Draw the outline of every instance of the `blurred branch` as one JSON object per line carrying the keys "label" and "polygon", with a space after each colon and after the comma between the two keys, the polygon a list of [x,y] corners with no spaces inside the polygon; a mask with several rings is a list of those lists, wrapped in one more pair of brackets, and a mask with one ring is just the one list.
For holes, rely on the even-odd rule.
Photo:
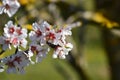
{"label": "blurred branch", "polygon": [[111,75],[111,80],[120,80],[120,75],[119,77],[120,73],[120,37],[117,36],[112,33],[111,32],[111,31],[107,29],[103,29],[102,31],[103,41],[104,39],[104,44],[107,54],[106,52],[107,55],[110,67]]}
{"label": "blurred branch", "polygon": [[62,66],[58,64],[54,64],[55,69],[64,77],[64,80],[71,80],[71,76],[69,74]]}
{"label": "blurred branch", "polygon": [[72,54],[72,53],[67,57],[69,62],[71,65],[80,76],[79,75],[79,79],[84,80],[89,80],[88,76],[83,69],[80,64],[78,58],[75,58]]}

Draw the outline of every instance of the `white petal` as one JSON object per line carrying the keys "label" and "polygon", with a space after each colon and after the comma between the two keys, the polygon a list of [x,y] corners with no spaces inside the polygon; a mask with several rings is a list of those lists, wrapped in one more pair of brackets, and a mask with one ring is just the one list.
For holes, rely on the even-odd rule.
{"label": "white petal", "polygon": [[28,52],[28,56],[31,57],[33,56],[33,52],[29,50]]}
{"label": "white petal", "polygon": [[73,47],[73,45],[71,43],[67,43],[66,46],[67,47],[72,49]]}
{"label": "white petal", "polygon": [[26,39],[22,39],[22,40],[21,44],[22,42],[21,46],[24,48],[26,48],[27,42],[27,40]]}
{"label": "white petal", "polygon": [[0,72],[3,72],[5,70],[1,68],[0,67]]}
{"label": "white petal", "polygon": [[58,58],[58,55],[54,53],[52,56],[54,58]]}
{"label": "white petal", "polygon": [[60,55],[59,58],[61,59],[65,59],[67,57],[64,55]]}
{"label": "white petal", "polygon": [[0,72],[3,72],[4,70],[4,66],[0,65]]}
{"label": "white petal", "polygon": [[36,61],[37,63],[42,61],[42,57],[36,57]]}
{"label": "white petal", "polygon": [[4,6],[0,6],[0,13],[1,15],[4,11],[5,7]]}
{"label": "white petal", "polygon": [[5,50],[9,48],[10,50],[11,48],[9,44],[4,44],[2,47],[3,50]]}
{"label": "white petal", "polygon": [[34,31],[32,31],[29,33],[29,37],[31,41],[32,41],[36,40],[36,36]]}
{"label": "white petal", "polygon": [[7,72],[8,73],[16,73],[17,72],[15,67],[8,67]]}
{"label": "white petal", "polygon": [[39,27],[38,22],[37,24],[36,22],[32,24],[33,28],[34,31],[35,29],[35,31],[39,29]]}

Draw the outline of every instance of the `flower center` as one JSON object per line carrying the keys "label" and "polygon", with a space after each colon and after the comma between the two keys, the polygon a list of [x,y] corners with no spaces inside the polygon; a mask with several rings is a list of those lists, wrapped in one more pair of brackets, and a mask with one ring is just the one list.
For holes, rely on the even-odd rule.
{"label": "flower center", "polygon": [[36,51],[36,46],[31,46],[31,50],[32,52]]}
{"label": "flower center", "polygon": [[47,31],[50,31],[50,28],[46,28]]}
{"label": "flower center", "polygon": [[22,34],[21,29],[18,29],[15,31],[19,34],[17,35],[21,35]]}
{"label": "flower center", "polygon": [[13,33],[15,31],[13,27],[9,28],[9,33]]}
{"label": "flower center", "polygon": [[39,30],[36,31],[37,36],[41,36],[42,34],[43,33]]}
{"label": "flower center", "polygon": [[56,38],[54,33],[50,33],[46,36],[47,40],[54,40]]}
{"label": "flower center", "polygon": [[61,33],[62,31],[63,30],[58,30],[57,33]]}
{"label": "flower center", "polygon": [[16,56],[14,60],[15,61],[19,62],[17,63],[20,64],[21,60],[21,59],[20,55],[19,57]]}
{"label": "flower center", "polygon": [[6,10],[9,10],[10,8],[10,7],[7,3],[5,6]]}
{"label": "flower center", "polygon": [[12,45],[13,43],[14,45],[18,43],[18,39],[16,38],[15,37],[12,41]]}
{"label": "flower center", "polygon": [[7,44],[11,43],[10,42],[10,39],[6,39],[5,42]]}
{"label": "flower center", "polygon": [[12,62],[14,61],[9,61],[5,64],[8,65],[10,67],[15,67],[14,63]]}

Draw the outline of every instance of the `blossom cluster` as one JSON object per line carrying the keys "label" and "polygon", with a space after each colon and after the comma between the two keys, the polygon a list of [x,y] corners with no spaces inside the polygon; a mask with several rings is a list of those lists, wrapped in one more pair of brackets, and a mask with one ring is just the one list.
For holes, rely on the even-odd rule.
{"label": "blossom cluster", "polygon": [[10,73],[15,73],[19,72],[20,73],[24,73],[25,71],[24,70],[25,66],[28,66],[31,62],[29,61],[31,61],[28,55],[29,54],[24,53],[26,52],[21,51],[17,51],[16,53],[12,55],[2,59],[1,62],[2,63],[1,66],[1,71],[0,69],[1,72],[4,71],[4,67],[5,69],[4,65],[7,65],[7,72]]}
{"label": "blossom cluster", "polygon": [[72,48],[73,47],[71,43],[66,42],[66,37],[67,35],[71,35],[72,34],[71,31],[66,28],[58,28],[60,29],[56,28],[58,27],[54,28],[51,26],[45,21],[40,24],[36,23],[37,22],[33,23],[33,32],[32,30],[29,34],[29,37],[31,41],[30,45],[29,50],[31,53],[36,53],[37,57],[37,60],[35,61],[39,61],[42,59],[40,58],[46,56],[46,55],[49,50],[49,46],[54,49],[53,58],[57,58],[58,57],[62,59],[64,59],[68,53]]}
{"label": "blossom cluster", "polygon": [[[20,73],[24,73],[24,68],[30,64],[33,64],[39,62],[49,53],[50,49],[53,49],[53,58],[56,58],[65,59],[69,52],[70,51],[72,50],[73,46],[72,44],[66,41],[66,37],[69,36],[73,35],[72,34],[71,29],[73,28],[70,26],[61,26],[63,27],[52,26],[46,21],[39,23],[36,22],[32,24],[33,29],[28,33],[27,29],[23,28],[21,25],[16,23],[14,25],[13,21],[9,21],[7,22],[9,23],[5,24],[4,31],[2,36],[0,36],[0,44],[2,47],[2,51],[0,52],[3,52],[9,49],[10,51],[13,47],[16,49],[14,53],[14,54],[11,55],[4,58],[0,59],[0,72],[5,71],[3,70],[7,68],[7,72],[10,73],[16,73],[16,72]],[[2,0],[3,4],[4,5],[0,7],[0,14],[4,13],[3,12],[8,14],[9,17],[13,16],[16,12],[20,6],[19,2],[16,0]],[[34,61],[33,57],[35,54],[35,61]],[[22,46],[25,49],[21,49]]]}
{"label": "blossom cluster", "polygon": [[[52,26],[45,21],[39,24],[40,23],[34,22],[32,26],[33,26],[33,30],[28,33],[27,35],[27,29],[23,28],[19,25],[14,25],[12,21],[8,21],[8,22],[9,23],[5,24],[3,36],[0,36],[0,43],[2,47],[2,51],[3,50],[11,49],[11,45],[12,46],[16,48],[16,50],[15,54],[9,56],[2,59],[1,60],[2,66],[6,65],[8,66],[7,71],[8,73],[17,72],[23,73],[24,71],[24,67],[27,66],[32,63],[33,64],[35,62],[40,62],[49,52],[51,47],[54,51],[53,54],[53,58],[56,58],[65,59],[69,52],[70,51],[72,50],[73,46],[72,44],[67,42],[66,40],[66,36],[71,35],[72,33],[70,28],[66,27],[67,28],[61,27],[62,28],[54,27]],[[28,41],[25,39],[27,38],[29,39],[28,50],[26,47]],[[33,61],[32,58],[35,54],[36,56],[36,61]],[[20,46],[26,49],[25,51],[22,51],[20,48]],[[2,67],[1,71],[3,69]]]}

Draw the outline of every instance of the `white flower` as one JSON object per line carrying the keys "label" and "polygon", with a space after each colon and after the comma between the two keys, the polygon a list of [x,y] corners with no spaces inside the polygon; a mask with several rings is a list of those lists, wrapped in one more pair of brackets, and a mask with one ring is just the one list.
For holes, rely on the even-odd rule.
{"label": "white flower", "polygon": [[12,17],[17,11],[20,6],[19,2],[16,0],[2,0],[3,5],[1,6],[0,7],[0,14],[4,13],[3,12],[8,14],[9,17]]}
{"label": "white flower", "polygon": [[63,46],[57,46],[55,49],[54,53],[53,54],[53,58],[57,58],[64,59],[66,58],[66,54],[67,56],[70,50],[71,51],[73,47],[74,46],[70,43],[68,43]]}
{"label": "white flower", "polygon": [[[41,45],[47,44],[46,43],[45,38],[45,34],[47,30],[49,30],[47,26],[50,24],[48,24],[45,22],[44,22],[40,24],[39,24],[35,22],[34,24],[33,22],[33,30],[35,31],[31,31],[29,34],[29,37],[32,42],[35,41],[39,42],[40,44]],[[46,25],[45,26],[45,24],[46,24]]]}
{"label": "white flower", "polygon": [[2,60],[3,63],[8,66],[7,71],[9,73],[16,73],[17,72],[15,66],[13,62],[14,58],[14,56],[10,56],[5,58]]}
{"label": "white flower", "polygon": [[50,31],[46,33],[46,37],[45,37],[47,42],[51,43],[52,44],[56,45],[60,42],[58,42],[61,36],[60,34],[55,32],[54,30],[50,30]]}
{"label": "white flower", "polygon": [[66,44],[66,36],[71,35],[72,35],[72,32],[67,28],[62,28],[60,29],[56,32],[59,33],[61,35],[60,40],[62,42],[59,42],[59,45],[64,44]]}
{"label": "white flower", "polygon": [[15,56],[14,63],[16,67],[17,67],[19,72],[22,73],[24,73],[24,67],[28,66],[29,65],[31,61],[30,61],[29,57],[27,57],[25,52],[21,51],[18,51]]}
{"label": "white flower", "polygon": [[17,28],[16,26],[15,32],[15,36],[18,36],[20,38],[26,38],[27,36],[27,29],[23,28],[19,26]]}
{"label": "white flower", "polygon": [[35,43],[31,43],[30,47],[29,48],[29,52],[27,53],[32,54],[36,54],[36,62],[40,62],[45,56],[46,58],[46,56],[49,51],[49,49],[47,45],[41,46],[39,44]]}
{"label": "white flower", "polygon": [[53,58],[58,58],[59,57],[61,59],[65,59],[65,53],[62,47],[57,47],[55,51],[54,50]]}
{"label": "white flower", "polygon": [[46,42],[44,36],[45,35],[38,36],[39,32],[38,30],[38,33],[34,31],[32,31],[29,33],[29,37],[32,42],[37,42],[41,44],[39,45],[43,45],[47,43]]}
{"label": "white flower", "polygon": [[[33,30],[35,31],[38,36],[45,35],[46,32],[49,31],[50,31],[50,24],[49,24],[45,21],[41,23],[40,24],[35,22],[34,24],[33,22]],[[37,33],[37,31],[38,31],[38,32]]]}
{"label": "white flower", "polygon": [[45,34],[48,30],[49,32],[51,28],[51,25],[47,22],[45,21],[41,23],[40,26],[41,27],[43,28],[43,32],[45,32]]}
{"label": "white flower", "polygon": [[[4,33],[3,44],[4,42],[3,47],[3,49],[7,49],[9,47],[10,49],[10,45],[13,45],[15,48],[21,46],[24,48],[26,48],[27,42],[26,37],[27,39],[27,29],[21,27],[16,25],[14,25],[12,21],[8,21],[8,22],[9,23],[5,24]],[[5,45],[4,46],[4,44],[5,44]]]}
{"label": "white flower", "polygon": [[2,36],[0,36],[0,44],[2,45],[2,49],[5,50],[9,48],[10,50],[11,48],[10,43],[10,39]]}
{"label": "white flower", "polygon": [[8,37],[8,38],[12,37],[15,33],[16,25],[14,25],[12,21],[8,21],[8,22],[9,23],[5,24],[4,31],[4,36]]}
{"label": "white flower", "polygon": [[8,66],[7,71],[9,73],[14,73],[19,72],[20,73],[24,73],[24,68],[29,65],[31,61],[30,58],[31,57],[28,57],[26,53],[22,51],[18,51],[17,53],[3,59],[2,58],[2,63],[3,63]]}
{"label": "white flower", "polygon": [[36,44],[38,43],[32,42],[29,46],[29,51],[28,52],[29,54],[33,54],[37,51],[37,47],[41,45]]}
{"label": "white flower", "polygon": [[28,41],[24,38],[22,40],[21,38],[19,45],[23,47],[24,48],[26,48],[27,44]]}
{"label": "white flower", "polygon": [[45,58],[49,51],[49,48],[46,46],[41,46],[37,47],[36,62],[41,62],[42,59]]}

